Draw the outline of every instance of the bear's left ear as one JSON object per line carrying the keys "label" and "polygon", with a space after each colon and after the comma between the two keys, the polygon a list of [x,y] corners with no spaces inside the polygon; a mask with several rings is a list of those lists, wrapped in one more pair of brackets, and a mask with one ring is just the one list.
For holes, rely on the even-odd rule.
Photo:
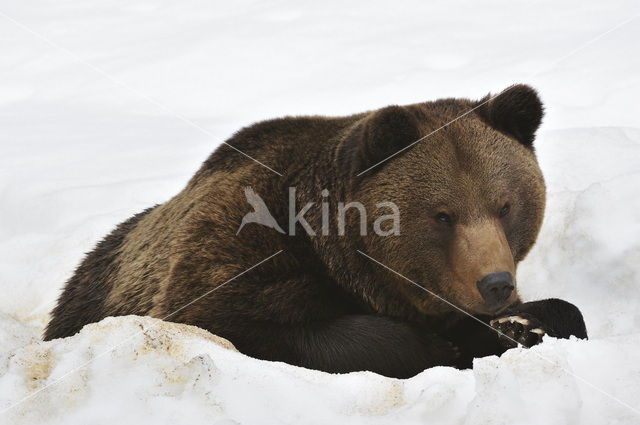
{"label": "bear's left ear", "polygon": [[379,163],[386,160],[392,160],[392,156],[420,138],[417,118],[404,107],[392,105],[373,112],[366,118],[361,127],[351,134],[343,147],[345,155],[348,159],[350,169],[353,174],[358,175]]}
{"label": "bear's left ear", "polygon": [[476,111],[479,117],[492,127],[514,138],[528,148],[532,148],[535,135],[544,114],[543,105],[536,91],[528,85],[520,84],[507,88],[495,97],[488,96],[477,103],[481,105]]}

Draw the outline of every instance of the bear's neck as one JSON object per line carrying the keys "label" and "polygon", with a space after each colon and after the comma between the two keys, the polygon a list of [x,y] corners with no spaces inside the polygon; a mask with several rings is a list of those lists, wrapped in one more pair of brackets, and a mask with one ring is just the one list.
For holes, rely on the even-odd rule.
{"label": "bear's neck", "polygon": [[[424,320],[424,315],[420,313],[388,285],[381,285],[372,278],[381,274],[375,269],[376,265],[361,255],[358,251],[366,251],[359,236],[358,225],[344,226],[344,234],[340,231],[339,214],[339,207],[356,200],[352,198],[357,180],[350,163],[361,127],[361,120],[358,120],[335,137],[323,143],[307,145],[305,166],[291,166],[283,181],[284,185],[280,190],[291,188],[295,189],[295,215],[310,203],[314,204],[304,213],[304,218],[316,234],[310,236],[300,225],[296,225],[295,243],[303,242],[317,258],[318,262],[326,267],[326,274],[340,287],[354,297],[364,302],[368,310],[387,315],[407,318],[412,317],[417,321]],[[284,221],[290,215],[282,210]]]}

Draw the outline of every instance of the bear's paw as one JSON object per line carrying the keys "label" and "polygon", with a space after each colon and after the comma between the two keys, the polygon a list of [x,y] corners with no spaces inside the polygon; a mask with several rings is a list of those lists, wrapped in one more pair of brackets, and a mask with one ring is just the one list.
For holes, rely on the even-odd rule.
{"label": "bear's paw", "polygon": [[500,344],[507,348],[515,348],[518,344],[528,348],[540,343],[544,335],[549,333],[538,319],[529,314],[523,313],[518,313],[497,318],[490,321],[490,326],[500,332],[498,336]]}

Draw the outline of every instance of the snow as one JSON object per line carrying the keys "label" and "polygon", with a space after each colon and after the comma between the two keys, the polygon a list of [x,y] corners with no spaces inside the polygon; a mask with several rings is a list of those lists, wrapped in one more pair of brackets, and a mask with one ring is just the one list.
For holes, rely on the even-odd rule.
{"label": "snow", "polygon": [[[500,423],[637,423],[637,414],[596,391],[581,385],[573,375],[589,380],[610,391],[617,390],[626,395],[637,390],[640,364],[633,361],[640,343],[640,335],[604,338],[589,341],[549,339],[535,349],[512,349],[499,359],[495,356],[476,360],[473,370],[461,371],[444,367],[432,368],[409,380],[388,379],[369,372],[335,375],[249,358],[235,351],[230,343],[192,326],[163,322],[157,319],[126,316],[88,325],[76,336],[46,343],[36,342],[17,348],[0,369],[0,399],[19,401],[38,389],[43,390],[4,414],[16,423],[114,423],[125,418],[128,423],[307,423],[463,423],[475,424]],[[626,377],[618,376],[621,364],[625,365]],[[612,376],[618,377],[613,388]]]}
{"label": "snow", "polygon": [[[632,1],[504,2],[377,2],[239,2],[118,0],[0,1],[0,305],[0,412],[0,423],[211,423],[522,423],[640,424],[640,169],[640,131],[637,101],[640,91],[639,18],[617,26],[640,13],[640,4]],[[582,309],[591,338],[587,341],[546,339],[539,347],[476,360],[472,371],[432,368],[409,380],[392,380],[368,372],[334,375],[248,358],[201,329],[139,317],[109,318],[70,338],[43,343],[39,338],[60,290],[84,253],[121,220],[178,192],[214,147],[240,127],[256,120],[290,114],[346,114],[384,106],[454,96],[479,98],[518,82],[530,83],[540,91],[547,109],[536,147],[549,190],[546,217],[537,245],[517,272],[524,298],[563,297]]]}

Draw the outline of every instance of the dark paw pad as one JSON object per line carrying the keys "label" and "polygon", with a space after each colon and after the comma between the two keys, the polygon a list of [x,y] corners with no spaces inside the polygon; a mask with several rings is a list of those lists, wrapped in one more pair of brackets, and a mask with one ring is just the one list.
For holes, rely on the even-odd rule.
{"label": "dark paw pad", "polygon": [[499,337],[499,341],[504,347],[511,348],[515,347],[520,344],[528,348],[541,342],[544,335],[548,332],[536,318],[526,314],[513,314],[491,320],[490,325],[495,329],[500,332]]}

